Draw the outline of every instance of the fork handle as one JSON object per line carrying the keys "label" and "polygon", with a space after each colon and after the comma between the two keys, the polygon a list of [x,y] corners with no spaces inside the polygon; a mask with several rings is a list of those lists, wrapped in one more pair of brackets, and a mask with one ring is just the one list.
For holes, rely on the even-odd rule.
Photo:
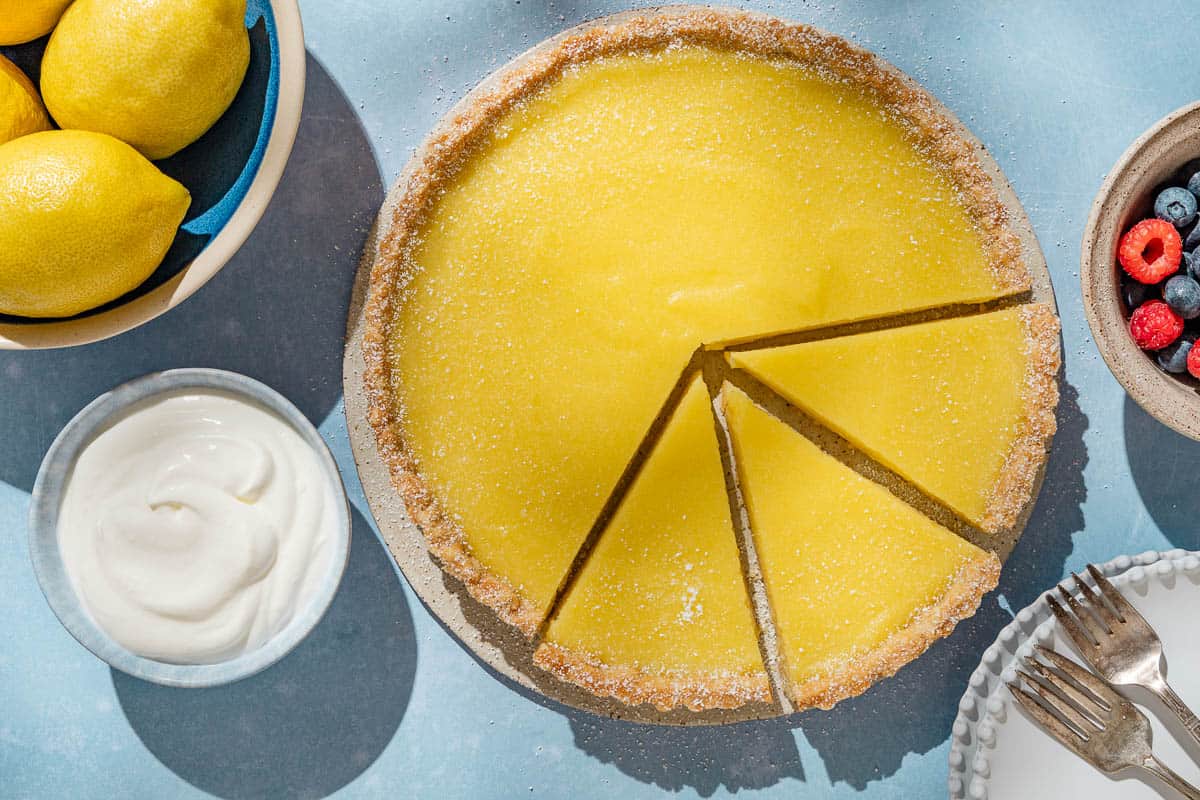
{"label": "fork handle", "polygon": [[1187,800],[1200,800],[1200,790],[1189,783],[1152,755],[1148,755],[1142,766],[1143,769],[1159,778],[1162,782],[1171,787]]}
{"label": "fork handle", "polygon": [[1146,687],[1158,697],[1179,719],[1197,744],[1200,744],[1200,720],[1167,683],[1164,679],[1153,682]]}

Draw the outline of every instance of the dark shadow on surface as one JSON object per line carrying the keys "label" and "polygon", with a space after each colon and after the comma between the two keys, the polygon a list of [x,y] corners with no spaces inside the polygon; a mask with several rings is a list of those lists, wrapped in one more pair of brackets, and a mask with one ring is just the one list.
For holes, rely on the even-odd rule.
{"label": "dark shadow on surface", "polygon": [[19,68],[40,88],[40,68],[45,49],[48,44],[50,36],[48,34],[25,44],[0,46],[0,55],[11,61]]}
{"label": "dark shadow on surface", "polygon": [[[982,654],[1012,617],[999,603],[1001,594],[1013,611],[1022,608],[1062,576],[1063,564],[1072,551],[1072,534],[1084,528],[1082,505],[1087,496],[1082,472],[1089,461],[1084,436],[1089,423],[1078,404],[1078,392],[1060,373],[1056,432],[1040,494],[1023,534],[1003,567],[998,588],[984,598],[978,613],[958,625],[951,636],[934,644],[926,653],[862,695],[839,703],[831,712],[809,711],[794,718],[812,745],[819,751],[832,783],[844,782],[857,789],[896,773],[907,753],[925,753],[943,743],[957,712],[957,704]],[[881,732],[869,748],[862,746],[861,736],[863,730]]]}
{"label": "dark shadow on surface", "polygon": [[[720,790],[765,789],[787,778],[805,779],[793,733],[786,719],[773,719],[718,725],[695,725],[696,716],[687,712],[657,715],[676,724],[655,725],[607,717],[602,710],[587,712],[559,702],[519,684],[485,662],[431,611],[431,616],[484,671],[526,699],[567,718],[578,748],[600,762],[611,764],[636,780],[674,792],[688,787],[707,798]],[[585,706],[603,706],[603,701],[575,686],[561,682],[532,664],[532,645],[509,626],[497,623],[494,613],[470,597],[460,583],[445,575],[446,586],[460,600],[467,621],[492,645],[501,648],[507,661],[545,691]],[[612,706],[615,713],[629,713],[628,707]],[[720,713],[708,713],[709,721],[720,718]],[[693,722],[686,727],[678,723]]]}
{"label": "dark shadow on surface", "polygon": [[1083,531],[1085,523],[1082,508],[1087,496],[1083,473],[1089,461],[1084,435],[1089,421],[1080,408],[1078,390],[1064,379],[1059,382],[1060,400],[1057,412],[1057,429],[1039,497],[1023,534],[1005,563],[999,582],[999,589],[1013,612],[1021,610],[1062,577],[1064,565],[1073,548],[1072,534]]}
{"label": "dark shadow on surface", "polygon": [[[844,782],[857,789],[896,773],[907,753],[925,753],[943,743],[957,712],[957,704],[982,654],[1012,617],[999,603],[1001,594],[1013,611],[1021,609],[1062,576],[1063,566],[1073,549],[1072,534],[1084,530],[1082,506],[1087,494],[1082,472],[1089,461],[1084,436],[1089,423],[1079,406],[1077,390],[1060,373],[1056,433],[1039,497],[1023,533],[1003,567],[998,588],[984,598],[978,613],[958,625],[951,636],[934,644],[926,653],[862,695],[839,703],[831,712],[809,711],[794,718],[811,744],[819,751],[832,783]],[[862,731],[878,732],[870,747],[862,746]]]}
{"label": "dark shadow on surface", "polygon": [[908,753],[923,754],[944,743],[954,720],[960,698],[983,652],[1011,617],[998,605],[994,591],[985,597],[977,614],[959,624],[950,637],[940,640],[890,678],[882,680],[860,696],[844,700],[829,711],[811,710],[791,718],[792,724],[801,729],[811,745],[819,752],[831,783],[843,782],[858,790],[896,773]]}
{"label": "dark shadow on surface", "polygon": [[108,341],[67,350],[32,352],[0,352],[0,480],[29,492],[44,452],[63,425],[98,394],[148,372],[178,367],[216,367],[240,372],[263,381],[288,397],[315,423],[319,423],[336,407],[341,391],[341,367],[346,315],[359,255],[384,194],[371,145],[350,102],[322,66],[310,54],[303,115],[293,153],[276,194],[252,236],[222,271],[186,303],[147,325]]}
{"label": "dark shadow on surface", "polygon": [[729,792],[770,788],[786,778],[803,781],[805,777],[791,725],[784,719],[744,722],[721,726],[683,727],[654,726],[607,719],[584,712],[557,706],[558,710],[568,719],[578,748],[599,761],[611,764],[637,781],[675,792],[689,787],[703,797],[711,797],[719,788]]}
{"label": "dark shadow on surface", "polygon": [[412,617],[389,555],[360,513],[353,511],[354,529],[349,563],[332,606],[310,636],[282,661],[260,674],[231,685],[207,689],[181,689],[157,686],[113,670],[112,679],[120,703],[134,731],[158,760],[190,784],[220,797],[233,799],[266,797],[323,798],[350,782],[375,761],[397,731],[411,697],[417,660],[417,647]]}
{"label": "dark shadow on surface", "polygon": [[1145,508],[1163,534],[1174,546],[1190,550],[1200,550],[1200,443],[1177,433],[1152,417],[1126,395],[1124,411],[1124,436],[1129,468]]}

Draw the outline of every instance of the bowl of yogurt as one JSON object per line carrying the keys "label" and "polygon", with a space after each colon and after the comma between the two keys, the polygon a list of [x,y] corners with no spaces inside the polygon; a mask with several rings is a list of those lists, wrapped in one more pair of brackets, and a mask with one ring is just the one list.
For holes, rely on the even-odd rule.
{"label": "bowl of yogurt", "polygon": [[255,674],[285,656],[316,626],[334,597],[349,555],[351,524],[347,499],[336,464],[316,429],[292,403],[269,387],[245,376],[214,369],[182,369],[150,374],[103,394],[82,410],[60,433],[43,459],[33,490],[29,524],[31,556],[38,581],[55,615],[81,644],[116,669],[154,683],[184,687],[216,686]]}

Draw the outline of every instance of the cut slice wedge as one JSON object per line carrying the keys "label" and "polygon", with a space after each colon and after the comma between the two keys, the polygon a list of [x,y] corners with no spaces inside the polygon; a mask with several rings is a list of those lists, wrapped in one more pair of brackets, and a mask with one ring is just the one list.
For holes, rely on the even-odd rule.
{"label": "cut slice wedge", "polygon": [[986,532],[997,532],[1013,526],[1030,499],[1055,423],[1058,321],[1049,306],[1033,304],[1006,310],[770,349],[732,353],[731,364],[747,371],[861,449]]}
{"label": "cut slice wedge", "polygon": [[854,472],[783,423],[757,407],[746,395],[726,384],[720,398],[730,431],[740,488],[749,518],[754,546],[771,609],[787,693],[798,710],[813,706],[828,708],[840,700],[861,693],[875,681],[896,671],[977,609],[981,596],[997,584],[1000,561],[930,520],[879,485]]}
{"label": "cut slice wedge", "polygon": [[663,711],[681,706],[693,709],[731,708],[771,699],[731,519],[709,395],[701,379],[696,376],[651,455],[572,585],[534,657],[537,664],[566,680],[630,704],[651,703]]}

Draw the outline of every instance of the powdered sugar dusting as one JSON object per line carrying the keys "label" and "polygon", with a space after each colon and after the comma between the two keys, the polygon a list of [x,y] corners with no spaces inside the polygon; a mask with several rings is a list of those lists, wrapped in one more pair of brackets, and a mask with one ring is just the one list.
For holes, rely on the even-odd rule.
{"label": "powdered sugar dusting", "polygon": [[[535,630],[545,612],[516,587],[483,566],[471,553],[457,521],[443,510],[404,443],[405,409],[396,403],[396,387],[404,378],[395,372],[388,350],[393,322],[415,285],[421,269],[411,256],[421,245],[419,233],[429,208],[475,146],[493,131],[495,123],[533,92],[584,61],[626,51],[700,44],[748,52],[817,70],[830,79],[854,84],[881,97],[883,111],[909,126],[921,149],[942,166],[982,233],[997,284],[1008,292],[1027,288],[1029,279],[1020,262],[1019,245],[1007,225],[1007,215],[967,141],[928,94],[889,66],[840,39],[803,26],[793,26],[758,14],[691,9],[623,15],[618,23],[567,36],[529,56],[490,79],[440,125],[406,171],[381,219],[390,220],[373,269],[363,345],[370,416],[382,458],[388,463],[395,486],[448,572],[463,580],[471,594],[527,634]],[[649,702],[660,708],[728,708],[770,701],[765,679],[735,675],[649,675],[550,650],[543,644],[538,663],[563,678],[630,703]],[[681,613],[690,620],[704,612],[692,595]],[[436,317],[424,321],[436,326]]]}

